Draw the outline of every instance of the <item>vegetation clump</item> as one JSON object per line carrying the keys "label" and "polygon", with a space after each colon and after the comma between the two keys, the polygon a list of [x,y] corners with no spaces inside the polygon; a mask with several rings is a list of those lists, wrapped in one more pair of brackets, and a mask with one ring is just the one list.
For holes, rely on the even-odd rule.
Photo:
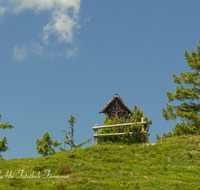
{"label": "vegetation clump", "polygon": [[59,143],[57,140],[53,141],[52,138],[48,132],[47,132],[43,135],[43,139],[39,140],[40,139],[36,139],[36,145],[37,153],[42,155],[44,156],[51,155],[56,153],[54,148],[52,148],[52,146],[56,147],[61,145],[62,143],[63,142]]}
{"label": "vegetation clump", "polygon": [[67,158],[76,158],[75,154],[71,154],[67,156],[69,157]]}
{"label": "vegetation clump", "polygon": [[44,168],[40,166],[37,166],[33,168],[33,171],[43,171],[44,169]]}
{"label": "vegetation clump", "polygon": [[11,186],[16,186],[18,183],[17,178],[12,178],[12,181],[8,184]]}
{"label": "vegetation clump", "polygon": [[9,182],[9,186],[18,187],[16,188],[23,189],[26,185],[23,180],[19,178],[14,177],[9,179],[12,181]]}
{"label": "vegetation clump", "polygon": [[[104,128],[100,130],[98,134],[120,133],[124,132],[127,134],[123,135],[107,136],[102,136],[98,137],[99,143],[105,142],[110,143],[110,142],[117,143],[121,142],[129,144],[136,143],[142,143],[148,142],[150,134],[151,133],[148,133],[150,126],[153,122],[153,120],[151,120],[149,121],[147,116],[144,117],[144,122],[146,122],[146,124],[144,126],[144,131],[147,131],[145,132],[141,132],[142,128],[142,125],[138,124],[134,124],[130,126],[125,126],[109,128]],[[134,123],[141,122],[141,120],[143,117],[143,110],[140,110],[140,109],[136,104],[133,110],[134,113],[135,114],[126,116],[124,119],[116,118],[114,119],[116,120],[111,120],[110,118],[106,117],[104,121],[104,125],[110,125],[126,123]],[[132,132],[136,134],[129,134],[129,132]]]}
{"label": "vegetation clump", "polygon": [[[93,138],[88,139],[88,140],[77,145],[75,145],[75,140],[73,138],[74,130],[75,116],[70,115],[70,120],[67,122],[71,124],[70,125],[71,132],[68,132],[64,130],[61,130],[61,132],[65,132],[65,137],[63,138],[68,140],[66,142],[64,139],[63,143],[64,141],[64,144],[66,144],[70,145],[70,150],[75,149],[81,148],[84,144],[89,143],[92,139]],[[65,147],[64,149],[62,148],[60,148],[61,151],[65,151]],[[71,134],[71,139],[70,139],[69,135]]]}
{"label": "vegetation clump", "polygon": [[58,173],[61,174],[68,174],[73,172],[73,170],[69,169],[71,168],[65,167],[63,168],[58,169]]}
{"label": "vegetation clump", "polygon": [[118,162],[122,163],[124,160],[121,158],[115,158],[111,161],[114,162]]}
{"label": "vegetation clump", "polygon": [[[0,153],[3,152],[8,151],[6,150],[10,150],[9,149],[7,145],[7,139],[5,135],[0,142]],[[0,130],[1,128],[4,129],[11,128],[9,129],[14,128],[13,125],[8,122],[4,124],[1,122],[0,123]],[[1,118],[1,113],[0,115],[0,120]],[[0,156],[1,157],[2,157],[1,153]]]}
{"label": "vegetation clump", "polygon": [[[200,77],[200,45],[198,45],[197,46],[197,50],[196,52],[192,50],[191,49],[191,53],[189,53],[185,50],[184,54],[186,60],[189,65],[189,66],[192,71],[184,73],[185,72],[181,72],[179,77],[177,77],[174,73],[172,74],[174,83],[178,84],[175,88],[176,92],[174,94],[170,92],[167,91],[167,95],[169,102],[175,101],[177,100],[182,102],[181,105],[177,106],[173,106],[170,104],[166,103],[166,109],[163,108],[163,117],[167,120],[175,120],[176,118],[180,118],[182,122],[180,124],[176,123],[172,129],[173,134],[174,136],[187,135],[196,135],[200,134],[200,118],[199,114],[200,110],[200,105],[198,101],[199,99],[200,101],[200,89],[199,91],[200,83],[199,81]],[[164,136],[163,137],[163,138],[167,138],[172,134],[168,134]],[[199,43],[200,44],[200,41],[198,41]]]}
{"label": "vegetation clump", "polygon": [[55,190],[66,190],[66,186],[63,184],[59,184],[55,186],[54,189]]}

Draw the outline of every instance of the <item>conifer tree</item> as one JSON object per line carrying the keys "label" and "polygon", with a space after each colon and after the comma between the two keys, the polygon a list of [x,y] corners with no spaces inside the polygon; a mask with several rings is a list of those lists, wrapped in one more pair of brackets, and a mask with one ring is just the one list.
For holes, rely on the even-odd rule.
{"label": "conifer tree", "polygon": [[[112,128],[104,128],[99,131],[98,134],[102,134],[117,133],[126,132],[128,134],[127,135],[106,136],[101,136],[97,138],[101,141],[99,142],[120,142],[135,143],[148,142],[148,141],[150,134],[151,133],[148,133],[150,126],[153,122],[153,119],[149,121],[148,117],[146,115],[144,118],[144,122],[146,122],[144,128],[147,133],[146,134],[140,133],[141,131],[142,126],[137,124],[133,124],[132,126],[127,126]],[[134,123],[141,122],[141,118],[143,118],[143,110],[140,109],[139,106],[135,105],[133,109],[134,114],[130,115],[123,119],[115,118],[115,120],[111,120],[110,118],[106,117],[104,121],[104,125],[110,125],[126,123]],[[130,135],[128,135],[129,132],[138,132],[138,134]]]}
{"label": "conifer tree", "polygon": [[[7,143],[7,139],[5,135],[0,142],[0,153],[3,152],[7,151],[8,150],[9,150],[8,146],[6,145]],[[14,128],[13,125],[8,122],[4,124],[1,122],[0,123],[0,128],[4,129],[11,128],[9,129]],[[1,118],[1,113],[0,115],[0,120]]]}
{"label": "conifer tree", "polygon": [[[61,130],[61,132],[65,132],[65,136],[64,138],[68,141],[63,141],[64,143],[69,145],[72,147],[70,148],[72,151],[73,147],[74,149],[81,148],[84,144],[89,143],[92,139],[93,138],[88,139],[88,140],[77,145],[73,144],[75,143],[75,140],[73,138],[74,130],[75,116],[70,115],[70,120],[67,122],[71,124],[70,125],[71,132],[68,132],[64,130]],[[64,148],[60,148],[60,150],[65,150],[65,148],[63,149]],[[70,139],[69,135],[71,134],[71,139]]]}
{"label": "conifer tree", "polygon": [[59,143],[57,140],[53,141],[52,138],[48,132],[47,132],[43,135],[43,139],[39,140],[40,139],[36,139],[36,145],[37,153],[42,155],[44,156],[51,155],[56,153],[54,148],[52,148],[52,146],[56,147],[61,145],[62,143],[63,142]]}
{"label": "conifer tree", "polygon": [[73,137],[74,131],[74,123],[76,123],[75,120],[75,116],[70,115],[70,120],[67,122],[70,123],[71,135],[71,142],[70,140],[71,144],[71,149],[75,146],[74,143]]}
{"label": "conifer tree", "polygon": [[[180,124],[178,123],[172,128],[173,134],[174,135],[178,135],[199,134],[200,132],[200,114],[199,116],[200,108],[200,103],[199,105],[198,101],[200,98],[200,80],[199,82],[200,76],[200,45],[198,45],[197,46],[197,50],[196,52],[192,50],[191,49],[191,53],[189,53],[185,50],[184,54],[186,60],[189,65],[190,70],[192,70],[192,71],[184,73],[185,72],[181,72],[179,77],[177,77],[174,73],[172,74],[174,83],[178,84],[175,88],[175,94],[172,93],[167,91],[167,95],[169,102],[171,102],[177,100],[182,101],[181,105],[177,106],[173,106],[170,104],[166,103],[166,111],[163,107],[163,117],[167,120],[173,120],[177,118],[181,118],[182,122]],[[200,44],[200,41],[198,41],[199,43]]]}

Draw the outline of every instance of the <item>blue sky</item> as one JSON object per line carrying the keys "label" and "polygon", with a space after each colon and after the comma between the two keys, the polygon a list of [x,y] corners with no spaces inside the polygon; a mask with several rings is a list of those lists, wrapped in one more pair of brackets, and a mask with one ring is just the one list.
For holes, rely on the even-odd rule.
{"label": "blue sky", "polygon": [[[93,137],[94,132],[92,128],[95,124],[102,125],[105,115],[99,113],[102,107],[117,93],[132,110],[136,103],[153,122],[150,128],[150,142],[156,143],[156,134],[161,135],[171,130],[177,121],[166,121],[162,115],[162,109],[168,101],[166,91],[175,92],[172,73],[179,76],[180,72],[190,71],[184,56],[184,50],[196,50],[200,36],[200,22],[199,1],[148,1],[114,0],[116,1],[88,0],[0,0],[0,60],[1,70],[0,81],[1,85],[0,104],[1,122],[5,124],[8,120],[15,128],[10,130],[0,130],[0,139],[5,135],[8,140],[9,151],[1,153],[4,159],[35,157],[42,156],[37,153],[35,139],[42,139],[43,134],[48,131],[53,139],[61,142],[64,135],[60,130],[70,130],[68,122],[70,115],[75,115],[76,120],[74,137],[77,144]],[[91,142],[85,146],[94,145],[94,137]]]}

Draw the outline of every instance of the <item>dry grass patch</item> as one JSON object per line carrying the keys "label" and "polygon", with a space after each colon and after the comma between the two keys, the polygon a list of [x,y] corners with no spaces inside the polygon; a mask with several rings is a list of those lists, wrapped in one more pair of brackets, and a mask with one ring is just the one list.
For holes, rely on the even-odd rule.
{"label": "dry grass patch", "polygon": [[67,158],[76,158],[75,154],[71,154],[67,156],[69,157]]}
{"label": "dry grass patch", "polygon": [[73,170],[69,169],[71,168],[65,167],[63,168],[58,169],[58,173],[61,174],[68,174],[73,172]]}

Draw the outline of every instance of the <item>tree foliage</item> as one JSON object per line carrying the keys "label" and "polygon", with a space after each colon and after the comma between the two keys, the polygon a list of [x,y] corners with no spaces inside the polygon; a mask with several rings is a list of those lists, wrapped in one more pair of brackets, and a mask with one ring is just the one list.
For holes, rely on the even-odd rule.
{"label": "tree foliage", "polygon": [[61,142],[60,144],[57,140],[53,141],[52,138],[48,132],[47,132],[43,135],[43,139],[39,140],[40,139],[36,139],[35,143],[36,141],[36,144],[37,154],[41,154],[43,156],[51,155],[56,153],[54,148],[52,148],[52,146],[55,147],[59,146],[63,143]]}
{"label": "tree foliage", "polygon": [[[64,139],[67,139],[63,141],[64,143],[70,145],[71,147],[70,146],[71,151],[74,147],[74,149],[81,148],[84,144],[89,143],[92,139],[93,138],[88,139],[88,140],[77,145],[75,145],[75,140],[73,138],[74,130],[75,116],[70,115],[70,120],[67,122],[71,124],[70,125],[71,132],[68,132],[64,130],[62,130],[60,131],[65,133],[65,135]],[[65,150],[65,148],[63,149],[64,148],[60,148],[60,150]],[[70,138],[69,134],[70,135],[71,133],[71,140]]]}
{"label": "tree foliage", "polygon": [[[0,142],[0,153],[3,152],[4,152],[10,149],[8,147],[7,145],[7,141],[8,143],[6,136],[4,136]],[[14,128],[13,125],[8,122],[4,124],[1,122],[0,123],[0,128],[5,129],[9,129]],[[0,120],[1,118],[1,113],[0,115]]]}
{"label": "tree foliage", "polygon": [[[98,134],[102,134],[119,133],[125,132],[126,133],[125,135],[107,136],[102,136],[98,137],[99,141],[102,142],[108,142],[110,141],[115,143],[116,142],[124,142],[129,144],[130,143],[135,143],[148,142],[148,141],[150,134],[151,133],[148,133],[150,125],[153,123],[153,119],[149,121],[147,116],[144,117],[144,122],[146,122],[145,126],[144,124],[144,131],[145,129],[146,133],[140,133],[142,129],[142,125],[136,124],[134,124],[130,126],[125,126],[109,128],[104,128],[100,130]],[[143,117],[143,110],[140,110],[140,109],[136,104],[133,110],[134,114],[133,115],[129,115],[125,118],[123,119],[115,118],[115,120],[111,120],[110,118],[106,117],[104,121],[104,125],[110,125],[126,123],[132,123],[141,122],[141,120]],[[136,134],[130,135],[129,132],[134,132],[138,134]]]}
{"label": "tree foliage", "polygon": [[[198,101],[200,98],[200,80],[199,82],[200,76],[200,45],[198,45],[197,46],[197,52],[191,50],[191,53],[189,53],[185,50],[184,54],[186,60],[189,65],[191,72],[181,72],[179,77],[177,77],[174,73],[172,74],[174,83],[178,84],[175,88],[175,92],[174,94],[170,92],[167,91],[167,95],[169,102],[169,103],[176,100],[181,101],[182,101],[181,105],[177,106],[173,106],[170,104],[166,103],[166,109],[163,108],[163,117],[167,120],[173,120],[177,118],[181,118],[182,123],[176,123],[174,127],[172,128],[173,134],[174,135],[180,135],[199,134],[200,132],[200,114],[199,116],[200,108],[200,103],[199,105]],[[199,43],[200,44],[200,41],[198,41]]]}
{"label": "tree foliage", "polygon": [[68,134],[71,134],[71,140],[69,141],[71,146],[71,150],[73,146],[74,147],[75,146],[74,142],[76,141],[73,140],[74,128],[74,123],[76,123],[75,120],[75,116],[70,115],[70,119],[69,119],[68,123],[70,123],[70,125],[71,133]]}

